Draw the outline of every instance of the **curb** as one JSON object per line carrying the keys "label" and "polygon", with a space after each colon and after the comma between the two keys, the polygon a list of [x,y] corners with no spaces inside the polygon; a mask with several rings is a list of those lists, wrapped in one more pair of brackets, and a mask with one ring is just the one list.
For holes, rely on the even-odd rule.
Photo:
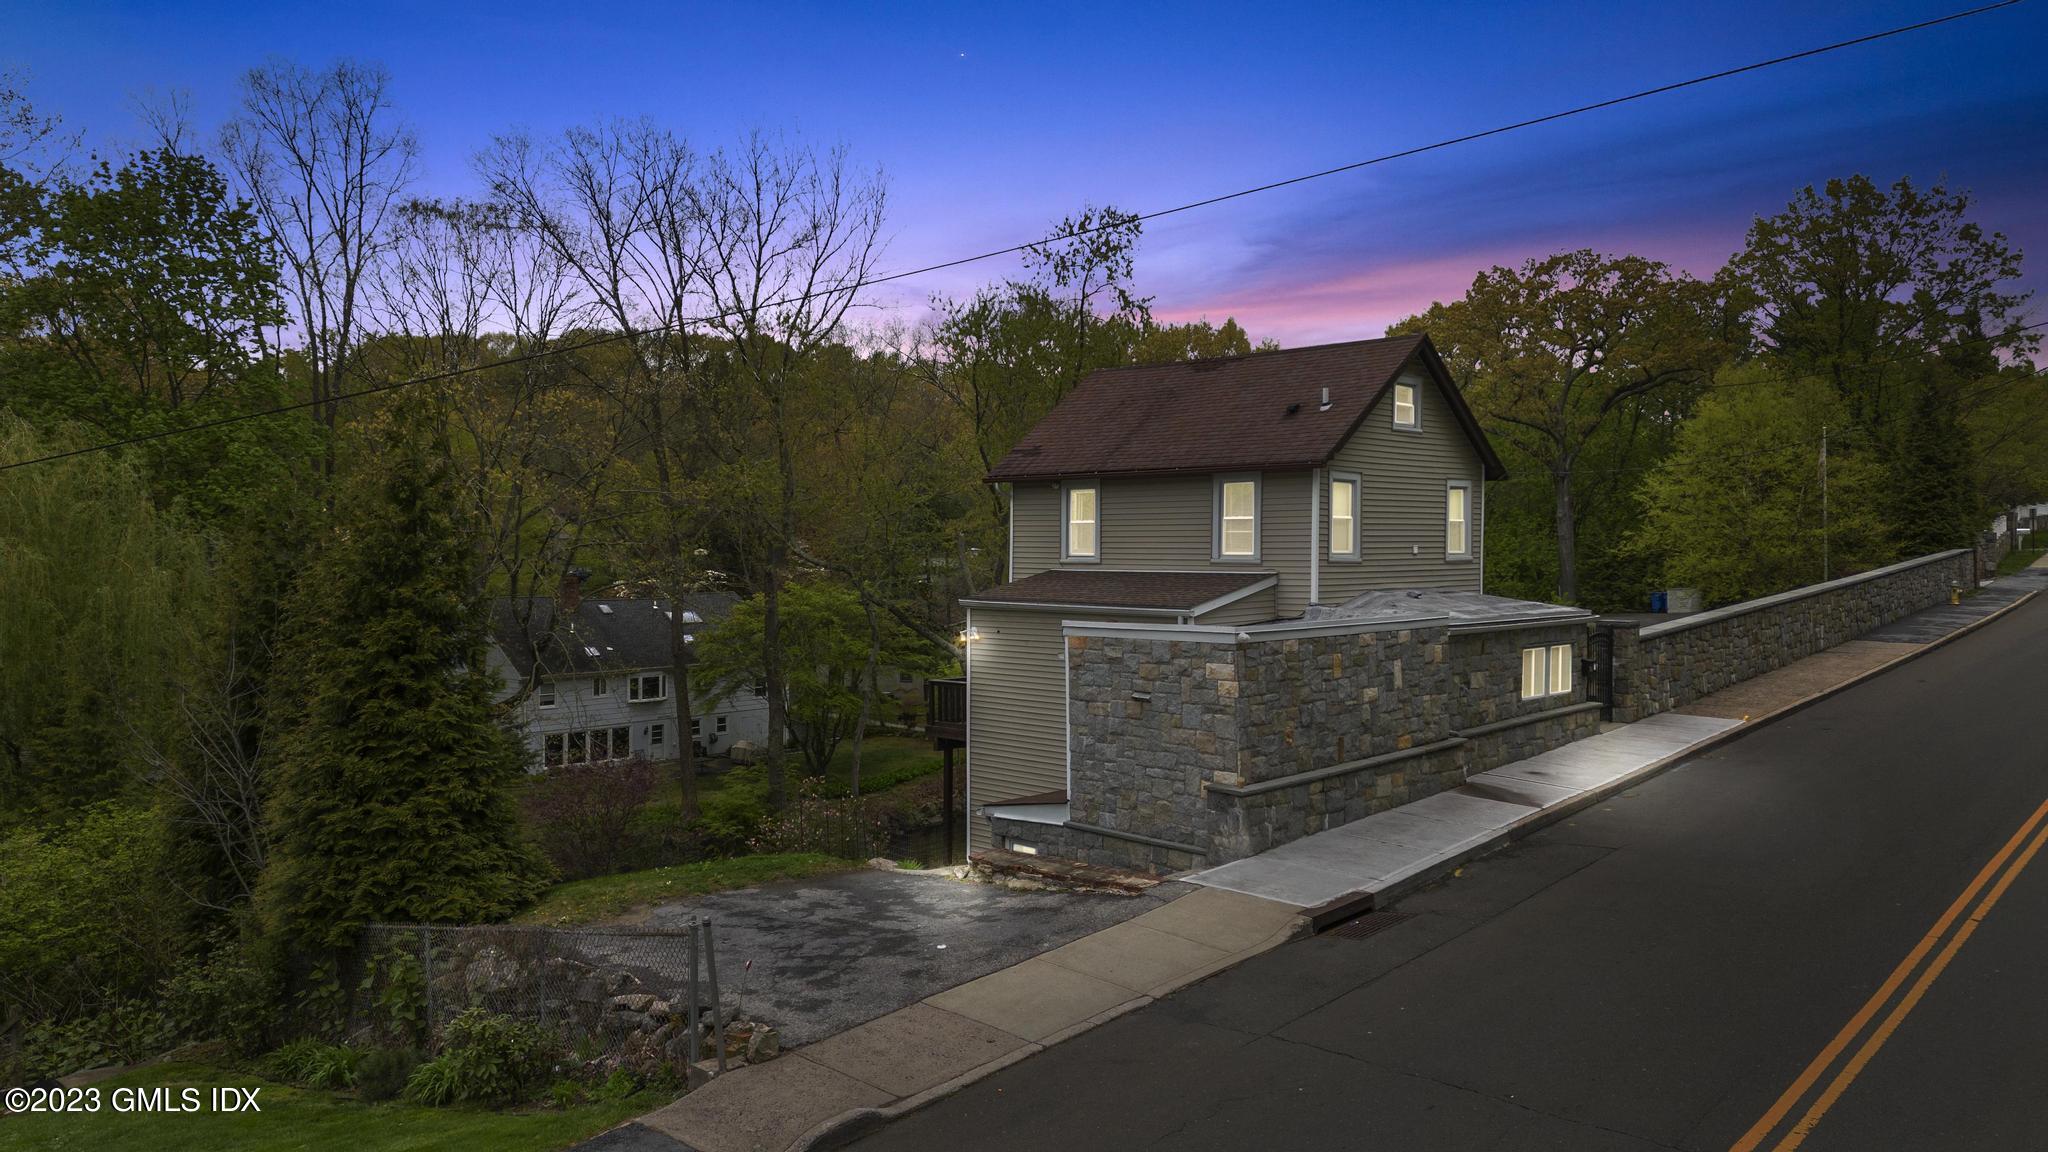
{"label": "curb", "polygon": [[851,1110],[822,1121],[789,1146],[784,1152],[826,1152],[846,1145],[895,1120],[929,1106],[1027,1058],[1152,1003],[1174,991],[1210,977],[1286,943],[1312,935],[1315,930],[1309,916],[1297,915],[1287,926],[1254,945],[1201,968],[1190,971],[1041,1040],[1025,1044],[983,1064],[967,1070],[935,1086],[883,1106]]}
{"label": "curb", "polygon": [[1352,892],[1304,911],[1316,931],[1374,910],[1439,879],[1465,863],[1498,850],[1527,835],[1590,808],[1665,771],[1683,761],[1695,757],[1925,655],[1992,623],[2042,594],[2042,588],[2025,593],[2011,603],[1948,634],[1836,684],[1707,737],[1688,748],[1551,807],[1532,813],[1478,844],[1452,853],[1434,864],[1381,889]]}

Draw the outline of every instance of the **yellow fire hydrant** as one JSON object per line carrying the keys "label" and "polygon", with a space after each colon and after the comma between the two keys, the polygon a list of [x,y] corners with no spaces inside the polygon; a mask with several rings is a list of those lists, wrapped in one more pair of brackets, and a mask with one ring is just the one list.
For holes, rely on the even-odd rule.
{"label": "yellow fire hydrant", "polygon": [[1952,606],[1960,604],[1960,596],[1961,588],[1959,584],[1951,583],[1949,602]]}

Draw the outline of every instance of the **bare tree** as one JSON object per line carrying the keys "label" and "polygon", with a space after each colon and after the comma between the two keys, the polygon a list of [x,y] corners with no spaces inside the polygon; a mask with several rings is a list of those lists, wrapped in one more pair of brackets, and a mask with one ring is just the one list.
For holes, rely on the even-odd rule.
{"label": "bare tree", "polygon": [[839,338],[844,320],[858,301],[879,257],[886,194],[880,173],[861,178],[848,171],[843,150],[825,152],[780,144],[756,132],[734,150],[713,156],[695,187],[695,220],[702,234],[701,277],[713,305],[708,323],[731,345],[738,393],[751,408],[773,464],[772,482],[751,493],[766,505],[753,511],[767,526],[757,567],[764,604],[763,655],[771,737],[766,757],[771,803],[779,807],[785,797],[783,731],[786,715],[779,598],[799,532],[796,396],[805,371],[822,350]]}
{"label": "bare tree", "polygon": [[[415,172],[417,146],[410,130],[398,122],[389,96],[389,76],[381,67],[344,61],[324,70],[311,70],[287,61],[274,61],[243,76],[241,110],[223,129],[221,149],[273,238],[286,270],[284,284],[305,361],[316,419],[331,433],[366,323],[365,295],[368,281],[389,240],[388,224]],[[324,468],[332,476],[335,444],[328,436]]]}
{"label": "bare tree", "polygon": [[618,374],[593,373],[591,380],[610,400],[621,446],[647,463],[639,482],[619,485],[621,513],[613,522],[613,538],[630,565],[642,569],[670,603],[670,654],[676,677],[674,700],[684,820],[698,813],[696,770],[692,743],[691,640],[681,599],[713,579],[701,566],[690,486],[693,380],[705,354],[695,313],[705,302],[698,275],[700,238],[691,204],[696,157],[685,141],[646,121],[616,121],[595,127],[571,129],[546,150],[522,135],[501,136],[477,161],[496,203],[562,266],[583,292],[589,322],[609,327],[621,336]]}

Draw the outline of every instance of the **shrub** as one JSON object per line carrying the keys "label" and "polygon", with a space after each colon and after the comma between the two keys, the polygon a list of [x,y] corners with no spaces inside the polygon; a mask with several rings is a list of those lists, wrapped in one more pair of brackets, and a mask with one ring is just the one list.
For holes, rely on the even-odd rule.
{"label": "shrub", "polygon": [[428,1038],[425,972],[420,957],[420,939],[415,933],[399,933],[384,951],[369,958],[359,985],[359,1001],[368,1005],[369,1025],[373,1033],[408,1047],[424,1043]]}
{"label": "shrub", "polygon": [[541,1083],[561,1049],[556,1037],[537,1027],[473,1007],[448,1024],[441,1055],[418,1066],[404,1088],[407,1100],[436,1107],[458,1102],[505,1103],[522,1099]]}
{"label": "shrub", "polygon": [[151,996],[178,951],[180,903],[163,889],[163,827],[153,812],[142,808],[106,802],[67,823],[24,828],[0,836],[0,1019],[17,1010],[26,1020],[58,1020],[94,1013],[102,1004]]}
{"label": "shrub", "polygon": [[703,796],[697,828],[705,850],[712,855],[739,855],[748,853],[768,817],[768,788],[764,769],[756,765],[732,770],[725,775],[720,789]]}
{"label": "shrub", "polygon": [[281,994],[278,966],[262,955],[253,938],[227,928],[210,935],[205,953],[185,959],[164,986],[161,999],[180,1036],[187,1041],[216,1040],[224,1042],[232,1056],[245,1057],[260,1051],[269,1035]]}
{"label": "shrub", "polygon": [[313,1088],[338,1089],[353,1086],[360,1054],[353,1049],[312,1039],[301,1039],[290,1042],[269,1055],[260,1063],[259,1070],[266,1078]]}
{"label": "shrub", "polygon": [[375,1102],[395,1099],[403,1093],[422,1060],[418,1050],[407,1048],[378,1048],[363,1052],[355,1065],[355,1083],[358,1094],[363,1100]]}
{"label": "shrub", "polygon": [[625,761],[560,766],[532,784],[525,795],[525,816],[543,850],[566,880],[581,879],[618,871],[629,848],[629,835],[635,810],[648,802],[658,782],[658,769],[644,757]]}
{"label": "shrub", "polygon": [[175,1042],[176,1028],[162,1010],[141,1001],[123,1000],[90,1015],[62,1021],[43,1020],[28,1024],[20,1032],[18,1061],[21,1067],[11,1073],[22,1081],[57,1076],[107,1064],[132,1063],[157,1054]]}

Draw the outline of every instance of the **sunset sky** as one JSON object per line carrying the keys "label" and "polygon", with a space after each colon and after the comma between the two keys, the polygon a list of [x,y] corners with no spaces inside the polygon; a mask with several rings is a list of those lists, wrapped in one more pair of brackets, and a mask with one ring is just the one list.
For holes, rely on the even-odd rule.
{"label": "sunset sky", "polygon": [[[184,88],[207,137],[233,108],[237,74],[273,54],[316,65],[342,55],[384,63],[423,146],[424,194],[475,194],[468,158],[496,132],[522,127],[542,136],[598,117],[647,115],[710,148],[751,127],[794,132],[887,173],[891,270],[1028,240],[1088,201],[1142,212],[1946,13],[1964,0],[1862,3],[1179,5],[535,4],[1,3],[0,64],[25,69],[32,98],[105,149],[139,141],[134,98]],[[1578,246],[1633,251],[1708,274],[1736,249],[1751,217],[1779,209],[1798,186],[1856,172],[1968,188],[1979,197],[1978,218],[2030,252],[2028,286],[2048,288],[2048,3],[2036,2],[1847,51],[1176,217],[1150,228],[1140,255],[1141,287],[1165,319],[1236,316],[1254,334],[1292,345],[1377,335],[1387,323],[1458,293],[1478,269]],[[932,292],[960,294],[1019,269],[1001,260],[889,287],[883,300],[914,308]]]}

